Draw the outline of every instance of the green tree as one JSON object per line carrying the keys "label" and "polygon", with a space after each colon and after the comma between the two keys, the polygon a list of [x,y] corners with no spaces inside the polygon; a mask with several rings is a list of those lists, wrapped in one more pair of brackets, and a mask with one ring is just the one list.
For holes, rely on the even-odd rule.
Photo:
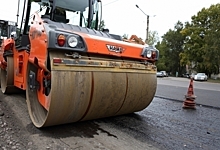
{"label": "green tree", "polygon": [[216,4],[218,5],[212,5],[208,8],[207,9],[203,8],[202,10],[197,13],[197,15],[192,16],[192,20],[191,23],[187,23],[185,27],[182,31],[182,35],[186,36],[184,48],[184,52],[181,55],[181,63],[184,64],[188,64],[198,72],[204,72],[208,74],[209,76],[213,73],[219,73],[220,55],[220,23],[219,25],[220,19],[220,4]]}
{"label": "green tree", "polygon": [[167,62],[166,59],[165,52],[167,48],[165,44],[165,42],[158,42],[155,46],[159,51],[159,61],[156,62],[157,68],[157,69],[161,71],[164,70],[168,71],[169,69],[167,64],[168,60]]}
{"label": "green tree", "polygon": [[185,36],[184,36],[180,33],[182,30],[184,26],[182,25],[184,24],[179,21],[178,21],[175,26],[173,30],[170,29],[167,33],[162,36],[162,41],[157,43],[156,48],[159,49],[160,53],[160,58],[157,64],[158,68],[158,70],[165,70],[174,74],[177,72],[180,75],[185,72],[185,66],[180,64],[180,54],[183,50],[183,48]]}
{"label": "green tree", "polygon": [[149,45],[155,45],[159,40],[158,32],[156,31],[149,31],[149,35],[148,42]]}
{"label": "green tree", "polygon": [[125,34],[121,37],[124,39],[128,39],[128,34]]}
{"label": "green tree", "polygon": [[99,25],[98,29],[101,30],[103,30],[105,28],[105,24],[104,20],[102,20]]}

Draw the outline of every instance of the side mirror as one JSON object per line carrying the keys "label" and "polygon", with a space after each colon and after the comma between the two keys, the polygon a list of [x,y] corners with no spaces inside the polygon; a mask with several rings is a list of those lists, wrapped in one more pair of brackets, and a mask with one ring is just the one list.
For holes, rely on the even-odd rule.
{"label": "side mirror", "polygon": [[12,33],[11,31],[11,38],[17,39],[15,38],[17,38],[17,34],[14,30]]}

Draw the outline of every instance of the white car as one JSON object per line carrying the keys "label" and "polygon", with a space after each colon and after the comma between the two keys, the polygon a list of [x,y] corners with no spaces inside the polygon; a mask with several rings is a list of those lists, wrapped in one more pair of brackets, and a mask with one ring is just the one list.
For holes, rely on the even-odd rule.
{"label": "white car", "polygon": [[156,76],[157,74],[157,77],[164,77],[163,73],[161,72],[157,72]]}
{"label": "white car", "polygon": [[194,76],[194,80],[197,81],[207,81],[208,78],[206,74],[204,73],[198,73]]}
{"label": "white car", "polygon": [[162,72],[164,77],[168,77],[168,75],[166,71],[159,71]]}

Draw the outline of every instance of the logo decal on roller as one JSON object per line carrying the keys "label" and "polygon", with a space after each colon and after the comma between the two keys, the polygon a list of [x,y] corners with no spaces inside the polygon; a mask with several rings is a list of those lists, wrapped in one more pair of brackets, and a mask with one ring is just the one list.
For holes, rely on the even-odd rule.
{"label": "logo decal on roller", "polygon": [[123,47],[112,45],[107,45],[109,44],[106,45],[109,51],[119,53],[123,53],[125,49]]}

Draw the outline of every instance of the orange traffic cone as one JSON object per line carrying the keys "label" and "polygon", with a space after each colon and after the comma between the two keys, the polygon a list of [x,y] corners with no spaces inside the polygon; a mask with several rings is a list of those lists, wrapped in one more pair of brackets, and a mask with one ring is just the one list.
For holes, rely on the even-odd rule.
{"label": "orange traffic cone", "polygon": [[190,83],[187,94],[185,96],[185,101],[183,103],[183,108],[196,109],[195,105],[196,105],[194,101],[195,101],[196,97],[194,94],[193,85],[193,78],[191,78]]}

